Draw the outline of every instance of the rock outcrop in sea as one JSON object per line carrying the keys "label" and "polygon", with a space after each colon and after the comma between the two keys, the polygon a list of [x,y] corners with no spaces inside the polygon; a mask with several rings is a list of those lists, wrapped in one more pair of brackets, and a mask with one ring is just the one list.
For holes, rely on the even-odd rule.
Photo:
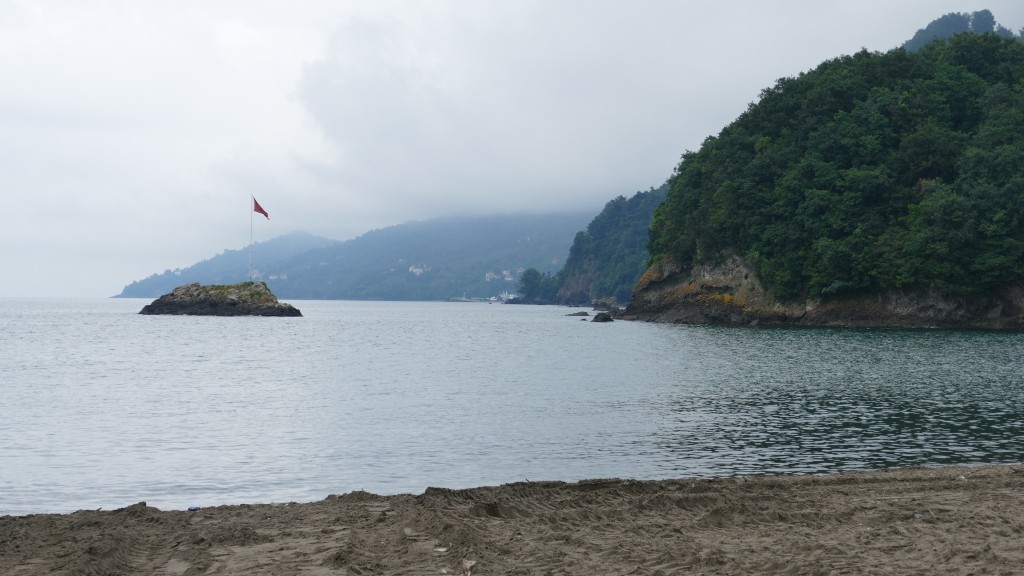
{"label": "rock outcrop in sea", "polygon": [[1009,286],[997,293],[971,297],[943,294],[936,290],[894,290],[879,294],[828,300],[813,299],[799,302],[780,302],[771,297],[742,258],[732,255],[716,265],[708,264],[686,268],[666,259],[650,267],[636,285],[630,305],[618,318],[670,323],[728,325],[788,325],[811,326],[1024,330],[1024,285]]}
{"label": "rock outcrop in sea", "polygon": [[302,316],[301,312],[290,304],[279,302],[264,282],[245,282],[229,285],[204,285],[194,283],[177,287],[173,291],[158,298],[141,310],[139,314],[154,315],[254,316],[271,316],[294,317]]}

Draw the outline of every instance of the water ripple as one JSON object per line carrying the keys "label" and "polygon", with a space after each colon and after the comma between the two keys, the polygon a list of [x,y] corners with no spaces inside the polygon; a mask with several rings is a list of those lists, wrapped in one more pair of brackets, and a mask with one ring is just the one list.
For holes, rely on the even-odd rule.
{"label": "water ripple", "polygon": [[622,322],[595,324],[566,316],[566,308],[432,303],[299,302],[304,319],[139,317],[139,300],[0,300],[0,387],[0,514],[120,507],[142,500],[162,508],[260,501],[304,501],[359,489],[381,493],[420,492],[429,486],[464,487],[529,480],[611,477],[642,478],[777,473],[812,473],[894,466],[1018,461],[1024,450],[1024,335],[998,333],[878,330],[725,329]]}

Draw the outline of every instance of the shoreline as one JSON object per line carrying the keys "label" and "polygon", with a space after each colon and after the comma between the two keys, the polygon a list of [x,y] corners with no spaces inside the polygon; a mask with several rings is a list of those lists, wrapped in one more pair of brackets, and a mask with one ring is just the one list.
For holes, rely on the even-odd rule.
{"label": "shoreline", "polygon": [[575,482],[525,482],[466,489],[428,488],[424,493],[383,496],[358,491],[309,503],[223,505],[194,511],[160,510],[140,503],[116,510],[0,517],[0,573],[21,575],[50,573],[159,574],[393,574],[397,573],[458,574],[463,560],[475,562],[472,571],[479,574],[722,574],[838,572],[869,574],[1013,572],[1024,564],[1024,464],[891,469],[816,476],[749,476],[707,479],[637,480],[604,479]]}

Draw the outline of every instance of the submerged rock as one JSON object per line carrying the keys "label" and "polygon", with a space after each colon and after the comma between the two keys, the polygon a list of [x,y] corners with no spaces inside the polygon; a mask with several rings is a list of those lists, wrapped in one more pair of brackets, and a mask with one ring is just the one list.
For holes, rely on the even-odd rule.
{"label": "submerged rock", "polygon": [[244,282],[230,285],[204,285],[194,283],[178,287],[171,292],[160,297],[142,309],[139,314],[152,315],[195,315],[218,316],[273,316],[296,317],[302,316],[301,312],[290,304],[280,303],[264,282]]}

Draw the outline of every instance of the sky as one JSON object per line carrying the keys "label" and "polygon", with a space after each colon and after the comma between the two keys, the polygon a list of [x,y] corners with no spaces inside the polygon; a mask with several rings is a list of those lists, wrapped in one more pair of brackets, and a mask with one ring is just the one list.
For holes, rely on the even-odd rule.
{"label": "sky", "polygon": [[[883,52],[898,46],[944,13],[990,9],[999,23],[1017,32],[1024,26],[1024,4],[1017,0],[778,0],[418,0],[0,0],[0,297],[108,297],[129,283],[168,269],[183,268],[217,254],[298,230],[342,240],[403,222],[452,215],[591,211],[596,215],[610,199],[659,186],[667,180],[683,154],[730,123],[779,78],[797,75],[828,59],[865,49]],[[269,212],[269,220],[251,212],[253,196]]]}

